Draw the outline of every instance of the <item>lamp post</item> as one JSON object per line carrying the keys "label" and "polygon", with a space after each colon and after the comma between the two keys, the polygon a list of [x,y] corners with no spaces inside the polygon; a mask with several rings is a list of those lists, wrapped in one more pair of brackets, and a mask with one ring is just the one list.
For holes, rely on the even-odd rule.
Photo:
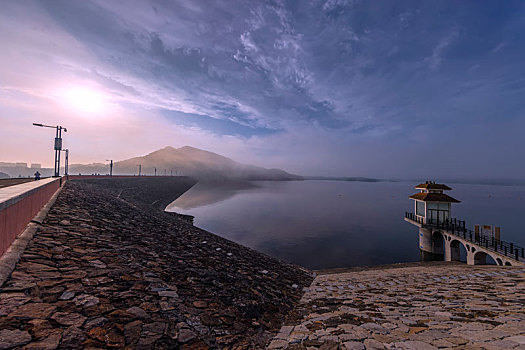
{"label": "lamp post", "polygon": [[65,171],[64,175],[68,176],[68,158],[69,150],[67,149],[63,150],[65,151]]}
{"label": "lamp post", "polygon": [[113,162],[113,160],[107,160],[105,161],[110,161],[110,176],[112,176]]}
{"label": "lamp post", "polygon": [[59,177],[60,165],[60,153],[62,150],[62,139],[61,137],[62,131],[67,132],[67,128],[60,126],[52,126],[46,125],[39,123],[33,123],[34,126],[44,127],[51,128],[56,128],[56,134],[54,148],[55,153],[54,168],[54,177]]}

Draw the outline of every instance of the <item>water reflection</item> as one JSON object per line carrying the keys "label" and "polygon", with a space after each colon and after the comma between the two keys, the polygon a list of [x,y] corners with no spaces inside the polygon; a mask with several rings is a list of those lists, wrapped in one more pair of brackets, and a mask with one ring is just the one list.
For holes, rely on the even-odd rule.
{"label": "water reflection", "polygon": [[[385,182],[373,183],[326,181],[295,181],[291,182],[269,182],[214,184],[200,183],[168,206],[167,210],[195,216],[195,225],[275,257],[314,269],[415,261],[419,260],[417,228],[403,221],[404,212],[412,209],[412,203],[407,197],[414,192],[413,183],[397,183]],[[452,194],[463,202],[453,208],[453,215],[467,219],[467,225],[491,220],[502,225],[504,238],[519,243],[523,238],[515,234],[516,210],[523,212],[525,204],[522,200],[524,188],[513,188],[498,186],[456,185]]]}
{"label": "water reflection", "polygon": [[[246,191],[252,189],[257,189],[259,186],[252,182],[240,181],[231,181],[209,182],[204,181],[198,183],[187,192],[180,197],[174,202],[167,206],[166,211],[173,211],[188,210],[213,204],[226,200],[232,197],[240,191]],[[171,210],[172,207],[175,210]]]}

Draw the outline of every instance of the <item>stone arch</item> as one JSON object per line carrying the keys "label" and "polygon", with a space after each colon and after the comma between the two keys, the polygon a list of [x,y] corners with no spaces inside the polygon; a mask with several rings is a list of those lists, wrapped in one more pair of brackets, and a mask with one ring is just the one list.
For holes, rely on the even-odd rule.
{"label": "stone arch", "polygon": [[466,246],[466,250],[469,251],[470,251],[471,248],[470,245],[467,244]]}
{"label": "stone arch", "polygon": [[508,261],[506,261],[505,264],[505,266],[512,266],[512,264]]}
{"label": "stone arch", "polygon": [[442,232],[438,231],[434,231],[432,234],[431,243],[432,241],[432,253],[433,253],[436,260],[443,260],[444,256],[445,246],[445,238]]}
{"label": "stone arch", "polygon": [[487,253],[482,251],[479,251],[474,254],[474,265],[497,265],[497,261],[491,255]]}
{"label": "stone arch", "polygon": [[450,242],[451,257],[451,261],[461,261],[466,262],[466,256],[468,252],[467,247],[460,241],[456,239],[455,239]]}
{"label": "stone arch", "polygon": [[500,258],[496,258],[496,261],[499,266],[502,266],[503,264],[502,260]]}

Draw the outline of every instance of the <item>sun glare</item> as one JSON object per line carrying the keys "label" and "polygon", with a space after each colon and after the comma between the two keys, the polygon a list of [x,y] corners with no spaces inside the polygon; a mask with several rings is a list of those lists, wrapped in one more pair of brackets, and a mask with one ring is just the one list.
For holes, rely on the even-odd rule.
{"label": "sun glare", "polygon": [[95,90],[89,88],[81,87],[73,87],[63,91],[62,96],[64,104],[65,104],[71,108],[83,113],[98,114],[104,112],[107,108],[108,105],[106,101],[105,96],[101,93]]}

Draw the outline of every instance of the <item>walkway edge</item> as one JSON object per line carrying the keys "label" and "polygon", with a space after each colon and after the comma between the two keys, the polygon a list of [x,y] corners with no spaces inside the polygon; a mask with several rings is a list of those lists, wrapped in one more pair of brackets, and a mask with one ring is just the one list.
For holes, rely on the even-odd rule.
{"label": "walkway edge", "polygon": [[15,240],[4,254],[0,258],[0,287],[2,287],[5,282],[9,277],[16,266],[26,248],[27,244],[31,241],[39,226],[46,217],[49,211],[54,204],[63,187],[62,186],[55,192],[48,202],[36,215],[26,227],[22,233],[17,236]]}

